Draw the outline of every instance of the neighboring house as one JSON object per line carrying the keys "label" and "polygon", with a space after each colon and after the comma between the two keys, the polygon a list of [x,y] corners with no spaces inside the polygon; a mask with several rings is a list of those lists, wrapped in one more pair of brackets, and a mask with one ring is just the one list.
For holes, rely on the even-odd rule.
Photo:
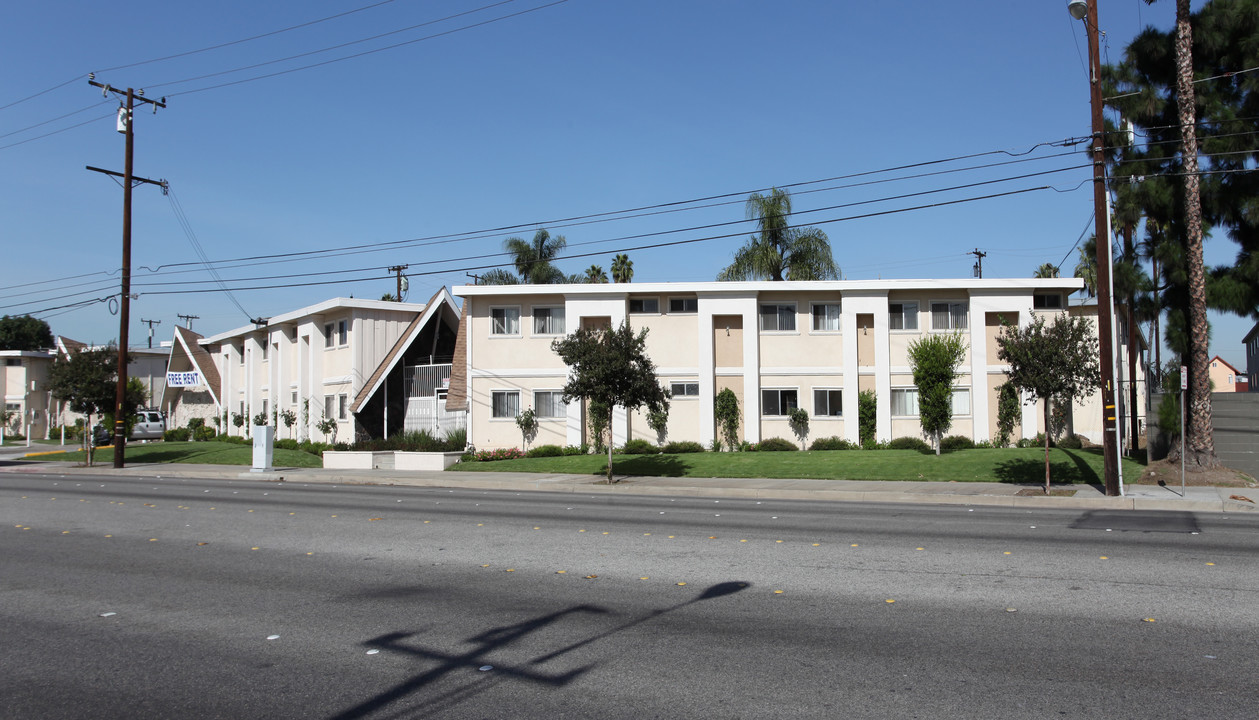
{"label": "neighboring house", "polygon": [[[710,443],[716,435],[712,407],[717,392],[729,387],[741,401],[743,439],[754,443],[769,437],[793,438],[786,411],[797,406],[809,411],[809,439],[832,436],[858,441],[858,394],[873,389],[878,397],[876,437],[922,436],[907,345],[932,333],[960,331],[969,346],[955,387],[953,433],[985,441],[996,435],[998,387],[1006,380],[995,343],[1004,321],[1024,327],[1035,315],[1067,313],[1067,296],[1083,285],[1078,278],[778,282],[636,283],[632,285],[549,285],[461,286],[453,292],[465,299],[447,408],[466,407],[469,442],[482,449],[520,446],[522,437],[513,419],[528,407],[540,418],[536,444],[578,445],[588,436],[582,403],[564,404],[560,397],[568,370],[551,349],[552,341],[582,327],[628,323],[649,330],[645,346],[662,383],[673,392],[666,439]],[[642,414],[614,411],[613,440],[619,445],[632,438],[660,441]],[[1025,404],[1016,436],[1031,437],[1042,429],[1041,411]],[[1097,443],[1102,439],[1100,405],[1093,421],[1076,412],[1075,431]]]}
{"label": "neighboring house", "polygon": [[220,394],[222,389],[218,366],[208,350],[200,344],[204,337],[188,328],[175,326],[169,359],[165,374],[164,391],[158,406],[167,414],[167,428],[187,427],[189,422],[196,417],[204,420],[206,425],[222,431],[223,412]]}
{"label": "neighboring house", "polygon": [[[166,369],[171,349],[164,346],[159,348],[133,347],[128,351],[130,359],[127,365],[128,378],[137,378],[145,389],[145,406],[157,407],[165,388]],[[76,421],[83,420],[83,416],[70,410],[67,402],[53,400],[51,409],[54,415],[52,426],[74,425]],[[55,336],[55,356],[66,358],[84,349],[99,349],[100,346],[93,346],[62,336]],[[100,422],[100,417],[93,417],[93,423]]]}
{"label": "neighboring house", "polygon": [[16,432],[32,438],[47,438],[49,431],[49,408],[54,407],[48,386],[48,373],[55,354],[51,351],[42,350],[32,351],[4,350],[0,352],[0,386],[3,390],[4,410],[10,413],[4,427],[5,436]]}
{"label": "neighboring house", "polygon": [[1245,346],[1247,377],[1247,392],[1259,392],[1259,322],[1242,339]]}
{"label": "neighboring house", "polygon": [[[189,417],[227,418],[226,433],[246,435],[255,416],[261,413],[269,424],[278,424],[277,437],[325,439],[316,427],[325,417],[337,421],[336,439],[351,442],[357,437],[390,434],[402,429],[407,404],[403,377],[411,363],[431,365],[444,361],[449,366],[458,324],[457,304],[444,287],[427,304],[336,298],[269,318],[265,325],[251,325],[204,338],[177,328],[169,370],[173,383],[198,383],[167,392],[168,413],[183,425]],[[280,411],[292,410],[298,419],[291,431],[277,418]],[[246,425],[236,428],[233,416],[240,416]],[[393,424],[384,418],[393,409]],[[388,360],[388,370],[380,368]]]}
{"label": "neighboring house", "polygon": [[1245,381],[1245,375],[1229,363],[1216,354],[1209,362],[1208,373],[1211,383],[1212,392],[1219,393],[1231,393],[1246,390],[1238,388],[1238,380]]}

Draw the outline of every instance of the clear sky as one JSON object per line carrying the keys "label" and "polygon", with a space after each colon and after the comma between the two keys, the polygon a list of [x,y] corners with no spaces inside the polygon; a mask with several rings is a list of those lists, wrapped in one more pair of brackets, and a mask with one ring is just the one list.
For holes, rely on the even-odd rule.
{"label": "clear sky", "polygon": [[[86,77],[168,99],[166,110],[136,112],[135,174],[170,181],[172,196],[144,184],[134,190],[132,341],[145,343],[144,319],[159,320],[155,340],[169,339],[179,313],[199,316],[192,328],[208,335],[338,295],[377,298],[394,288],[389,265],[409,264],[409,300],[423,302],[441,287],[469,283],[465,273],[504,264],[502,241],[545,227],[570,243],[558,266],[572,274],[628,251],[637,281],[711,281],[751,231],[742,203],[750,191],[791,185],[798,220],[825,230],[846,279],[968,277],[979,248],[986,277],[1028,277],[1044,261],[1074,270],[1077,240],[1092,230],[1090,175],[1083,149],[1046,144],[1089,134],[1086,37],[1061,0],[954,3],[701,0],[319,0],[300,3],[45,0],[10,4],[0,25],[0,106],[37,96],[0,110],[0,232],[3,238],[0,313],[38,312],[60,334],[91,343],[115,339],[119,327],[106,302],[60,307],[117,293],[122,195],[118,183],[83,166],[123,170],[124,138],[114,130],[117,100],[88,85]],[[1118,61],[1128,40],[1146,25],[1171,26],[1175,3],[1101,0],[1104,60]],[[1249,320],[1215,315],[1211,352],[1239,365]],[[1207,241],[1207,264],[1231,263],[1237,246],[1222,233]],[[227,297],[199,261],[193,237],[229,286],[245,288]],[[241,263],[240,258],[351,247],[356,251]],[[316,63],[317,67],[224,86]]]}

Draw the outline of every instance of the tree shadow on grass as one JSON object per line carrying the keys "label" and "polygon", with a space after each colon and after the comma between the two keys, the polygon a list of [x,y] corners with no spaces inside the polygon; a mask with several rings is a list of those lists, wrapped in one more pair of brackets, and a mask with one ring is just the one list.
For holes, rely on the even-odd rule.
{"label": "tree shadow on grass", "polygon": [[[615,475],[631,475],[657,477],[681,477],[685,475],[687,468],[685,463],[678,455],[668,454],[653,454],[655,455],[613,456],[613,470]],[[607,475],[607,465],[603,464],[595,474]]]}
{"label": "tree shadow on grass", "polygon": [[[1056,484],[1085,484],[1099,488],[1103,487],[1102,481],[1092,466],[1076,451],[1063,450],[1057,449],[1069,458],[1070,462],[1060,461],[1050,463],[1051,483]],[[1044,486],[1045,465],[1043,457],[1038,459],[1022,458],[1013,458],[997,464],[993,473],[999,482],[1014,484]]]}

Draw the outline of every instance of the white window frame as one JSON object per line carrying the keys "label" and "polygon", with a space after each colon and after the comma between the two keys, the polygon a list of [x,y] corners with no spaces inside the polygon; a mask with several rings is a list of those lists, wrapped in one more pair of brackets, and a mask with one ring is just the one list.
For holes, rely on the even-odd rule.
{"label": "white window frame", "polygon": [[264,342],[260,343],[261,351],[261,355],[260,362],[268,362],[269,360],[270,352],[269,343],[264,340]]}
{"label": "white window frame", "polygon": [[[774,334],[798,334],[798,304],[794,302],[785,302],[769,301],[767,302],[758,302],[758,329],[761,333]],[[777,327],[770,329],[765,328],[765,314],[764,309],[769,307],[776,308],[774,316]],[[792,327],[785,329],[781,328],[783,318],[789,316],[782,313],[785,308],[791,308],[790,314]]]}
{"label": "white window frame", "polygon": [[[695,381],[670,381],[670,390],[672,398],[679,399],[698,398],[699,394],[699,384],[697,380]],[[688,393],[684,390],[689,386],[694,386],[695,393]],[[679,393],[676,388],[680,385],[683,389],[683,392]]]}
{"label": "white window frame", "polygon": [[[563,402],[562,397],[563,391],[560,389],[536,389],[532,391],[533,397],[533,407],[537,418],[542,421],[548,421],[563,420],[567,418],[567,404]],[[554,395],[559,397],[558,401],[559,409],[558,414],[544,414],[539,410],[544,406],[539,401],[539,394]]]}
{"label": "white window frame", "polygon": [[336,419],[336,395],[324,395],[323,400],[323,415],[328,419]]}
{"label": "white window frame", "polygon": [[[518,389],[490,389],[490,400],[489,404],[491,413],[490,418],[491,422],[515,421],[516,416],[521,412],[520,397],[521,391]],[[515,412],[509,416],[500,416],[495,414],[495,397],[498,395],[514,395],[516,399],[515,406]]]}
{"label": "white window frame", "polygon": [[[645,296],[641,297],[630,297],[627,302],[627,310],[629,314],[642,315],[660,315],[660,310],[659,297],[655,296]],[[654,303],[654,309],[647,309],[645,306],[637,310],[634,309],[634,303],[638,303],[642,305],[646,303]]]}
{"label": "white window frame", "polygon": [[336,326],[335,328],[335,323],[325,323],[323,327],[324,335],[324,349],[332,349],[336,347],[335,336]]}
{"label": "white window frame", "polygon": [[[892,417],[919,417],[918,406],[918,389],[912,385],[907,387],[895,387],[891,389],[889,400],[889,407]],[[913,393],[913,406],[914,412],[910,414],[899,414],[895,412],[896,408],[895,398],[898,393]]]}
{"label": "white window frame", "polygon": [[299,402],[298,390],[291,390],[291,397],[290,406],[298,406]]}
{"label": "white window frame", "polygon": [[338,413],[337,417],[338,421],[349,421],[349,410],[348,394],[342,393],[337,395],[337,407]]}
{"label": "white window frame", "polygon": [[[794,392],[796,397],[795,408],[799,408],[799,387],[783,386],[785,387],[775,387],[761,388],[761,402],[762,406],[761,413],[763,417],[788,417],[787,407],[783,404],[781,393],[786,392]],[[779,393],[779,398],[776,405],[783,406],[784,413],[771,413],[767,411],[769,405],[765,400],[765,393],[774,392]]]}
{"label": "white window frame", "polygon": [[349,319],[342,319],[337,322],[337,347],[343,347],[348,346],[349,332]]}
{"label": "white window frame", "polygon": [[[968,329],[970,324],[969,311],[969,302],[965,300],[937,300],[928,301],[928,311],[931,332],[952,332]],[[946,305],[948,309],[948,327],[942,328],[937,328],[935,322],[935,305]],[[955,306],[962,306],[964,322],[960,325],[956,325],[954,310]]]}
{"label": "white window frame", "polygon": [[[911,332],[915,333],[919,332],[919,317],[921,310],[921,304],[918,300],[893,302],[889,301],[889,332]],[[895,317],[900,317],[902,327],[896,328],[891,320]],[[892,313],[892,306],[899,306],[901,309],[899,313]],[[906,321],[912,318],[913,327],[906,327]],[[913,307],[912,313],[907,313],[905,309],[908,305]]]}
{"label": "white window frame", "polygon": [[[952,387],[951,406],[951,417],[968,417],[972,415],[973,411],[972,396],[971,389],[967,387]],[[966,405],[965,412],[958,412],[958,397],[966,397]]]}
{"label": "white window frame", "polygon": [[[698,310],[698,297],[693,297],[682,296],[680,297],[669,297],[668,302],[669,314],[697,314]],[[691,303],[695,305],[695,309],[691,310],[685,309],[685,305],[682,310],[674,310],[673,305],[674,301],[684,303]]]}
{"label": "white window frame", "polygon": [[[843,392],[843,387],[813,387],[813,404],[814,410],[812,415],[816,418],[843,418],[842,398]],[[826,393],[828,405],[832,405],[829,400],[830,393],[838,392],[840,396],[837,404],[830,407],[829,410],[838,410],[838,412],[833,412],[823,413],[818,410],[817,393]]]}
{"label": "white window frame", "polygon": [[[810,310],[810,334],[836,334],[842,331],[842,304],[839,300],[832,302],[817,302],[811,303]],[[818,319],[817,308],[833,307],[837,308],[837,313],[835,317],[835,328],[817,328]],[[828,319],[827,315],[823,314],[822,318],[824,322]]]}
{"label": "white window frame", "polygon": [[[1044,293],[1038,292],[1033,294],[1033,310],[1061,310],[1064,306],[1061,293]],[[1051,300],[1057,304],[1049,304]],[[1038,306],[1038,302],[1043,303]]]}
{"label": "white window frame", "polygon": [[[520,305],[512,306],[491,306],[489,310],[490,328],[490,338],[512,338],[521,337],[521,328]],[[496,332],[497,327],[494,315],[496,311],[503,311],[503,322],[504,332]],[[510,310],[515,312],[515,332],[508,332],[510,328],[508,323]]]}
{"label": "white window frame", "polygon": [[[565,305],[540,305],[531,307],[532,329],[533,336],[561,336],[566,334],[566,318]],[[539,311],[546,313],[544,316],[546,325],[556,325],[556,311],[558,311],[558,322],[560,326],[558,331],[541,331],[538,327],[540,318]]]}

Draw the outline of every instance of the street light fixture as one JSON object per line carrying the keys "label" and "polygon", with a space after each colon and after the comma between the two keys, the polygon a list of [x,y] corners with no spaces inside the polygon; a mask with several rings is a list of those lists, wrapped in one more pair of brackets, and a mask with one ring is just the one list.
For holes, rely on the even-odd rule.
{"label": "street light fixture", "polygon": [[1103,413],[1103,447],[1105,491],[1108,496],[1123,495],[1119,472],[1116,399],[1114,381],[1113,328],[1113,309],[1111,297],[1109,219],[1105,173],[1103,108],[1096,0],[1068,0],[1068,10],[1073,18],[1084,21],[1089,44],[1089,72],[1094,174],[1094,202],[1096,249],[1096,277],[1098,308],[1098,325]]}

